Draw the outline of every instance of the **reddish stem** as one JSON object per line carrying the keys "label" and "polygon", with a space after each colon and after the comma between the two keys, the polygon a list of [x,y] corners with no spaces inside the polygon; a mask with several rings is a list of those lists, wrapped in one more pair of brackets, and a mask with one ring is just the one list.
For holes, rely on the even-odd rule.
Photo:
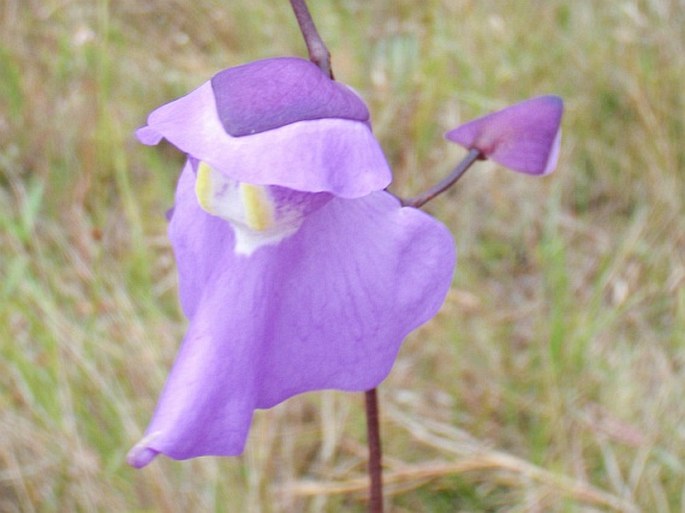
{"label": "reddish stem", "polygon": [[369,513],[383,513],[383,494],[382,471],[382,452],[379,423],[379,415],[377,393],[377,389],[373,389],[365,392],[365,404],[367,423],[367,442],[369,450],[369,455],[368,468],[370,479],[370,492]]}
{"label": "reddish stem", "polygon": [[484,158],[478,149],[471,149],[467,155],[453,170],[450,174],[425,192],[412,198],[406,199],[400,199],[403,206],[408,206],[418,208],[448,189],[458,181],[472,165],[476,161]]}
{"label": "reddish stem", "polygon": [[330,53],[317,30],[310,13],[305,0],[290,0],[291,5],[307,47],[310,59],[314,63],[328,76],[333,79],[330,57]]}

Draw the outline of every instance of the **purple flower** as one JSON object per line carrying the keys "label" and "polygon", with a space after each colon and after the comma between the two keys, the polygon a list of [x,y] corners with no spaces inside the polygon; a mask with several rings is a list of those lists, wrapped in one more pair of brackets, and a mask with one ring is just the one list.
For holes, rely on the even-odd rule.
{"label": "purple flower", "polygon": [[292,57],[263,60],[223,71],[191,93],[154,111],[137,134],[144,144],[156,144],[164,137],[189,156],[178,183],[169,232],[178,265],[181,306],[189,321],[188,330],[145,437],[129,452],[128,463],[141,468],[160,453],[179,460],[204,455],[236,455],[242,453],[254,409],[271,407],[296,394],[319,389],[362,391],[375,387],[388,375],[404,336],[437,313],[449,288],[455,261],[454,243],[446,227],[419,210],[401,207],[398,200],[382,190],[390,183],[391,172],[371,131],[367,107],[351,89],[326,77],[310,62]]}
{"label": "purple flower", "polygon": [[550,95],[532,98],[469,122],[447,133],[446,138],[469,149],[477,149],[486,157],[512,170],[535,175],[544,175],[553,171],[557,164],[561,134],[560,124],[563,111],[563,103],[560,97]]}

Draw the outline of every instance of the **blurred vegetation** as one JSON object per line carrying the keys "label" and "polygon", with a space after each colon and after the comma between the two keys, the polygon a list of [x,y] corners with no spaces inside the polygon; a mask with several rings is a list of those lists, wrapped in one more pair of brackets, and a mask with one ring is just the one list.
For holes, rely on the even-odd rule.
{"label": "blurred vegetation", "polygon": [[[370,104],[376,132],[395,171],[394,189],[409,196],[442,176],[463,154],[442,140],[442,132],[470,118],[537,94],[556,93],[566,100],[563,148],[558,172],[540,181],[513,174],[485,162],[428,209],[452,229],[461,255],[454,286],[438,318],[411,336],[381,391],[389,507],[392,512],[676,512],[685,504],[685,208],[685,4],[678,0],[619,0],[612,2],[457,0],[331,0],[312,2],[313,15],[332,52],[336,77],[358,89]],[[174,264],[166,238],[166,212],[183,156],[168,146],[145,148],[131,137],[151,109],[199,85],[218,70],[256,58],[305,52],[287,1],[4,0],[0,5],[0,512],[293,512],[365,511],[363,396],[330,392],[304,395],[257,415],[245,456],[176,462],[162,458],[140,472],[127,467],[123,458],[145,426],[185,328],[176,300]]]}

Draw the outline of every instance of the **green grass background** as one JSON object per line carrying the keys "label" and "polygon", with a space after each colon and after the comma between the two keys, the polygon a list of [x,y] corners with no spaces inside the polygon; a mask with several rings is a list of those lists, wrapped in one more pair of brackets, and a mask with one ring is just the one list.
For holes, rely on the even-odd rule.
{"label": "green grass background", "polygon": [[[419,192],[447,172],[464,152],[442,140],[443,132],[475,116],[537,94],[556,93],[565,99],[562,149],[558,172],[542,180],[515,175],[487,162],[478,166],[453,190],[431,203],[427,209],[452,228],[460,253],[454,284],[439,317],[408,338],[392,373],[380,388],[389,512],[685,512],[685,177],[685,4],[680,0],[524,0],[315,0],[310,7],[330,50],[337,78],[355,87],[368,100],[377,134],[395,171],[394,191],[407,196]],[[1,0],[0,5],[0,512],[360,512],[366,510],[363,396],[331,392],[308,394],[257,414],[245,455],[238,458],[205,458],[180,463],[161,458],[143,471],[130,469],[123,460],[147,422],[186,325],[177,305],[174,263],[166,237],[164,218],[183,157],[170,147],[144,148],[131,136],[151,109],[194,88],[220,69],[262,57],[305,54],[287,1],[259,0]]]}

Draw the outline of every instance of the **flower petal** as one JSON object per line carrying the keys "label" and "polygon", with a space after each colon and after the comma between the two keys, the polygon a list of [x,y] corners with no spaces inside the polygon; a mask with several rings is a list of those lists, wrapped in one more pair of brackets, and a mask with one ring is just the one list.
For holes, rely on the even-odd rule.
{"label": "flower petal", "polygon": [[233,254],[233,236],[229,225],[201,210],[192,191],[194,176],[187,165],[178,186],[177,202],[169,231],[179,265],[181,294],[184,310],[192,321],[145,438],[131,453],[130,462],[144,466],[158,451],[179,460],[202,455],[236,455],[242,451],[254,408],[269,408],[295,394],[317,389],[366,390],[377,386],[389,372],[404,336],[438,312],[449,287],[455,261],[454,243],[445,226],[417,209],[401,208],[397,200],[383,191],[355,200],[334,199],[309,216],[298,232],[276,246],[264,246],[248,257]]}
{"label": "flower petal", "polygon": [[139,129],[137,135],[143,144],[156,144],[163,137],[190,156],[206,162],[213,168],[233,180],[260,185],[277,185],[308,192],[329,192],[341,197],[350,198],[361,197],[373,191],[385,189],[391,180],[391,172],[383,153],[366,122],[336,118],[326,118],[300,121],[249,136],[233,137],[226,132],[220,120],[211,82],[207,82],[187,95],[160,107],[150,114],[147,126]]}
{"label": "flower petal", "polygon": [[447,133],[446,138],[469,149],[478,149],[485,156],[500,164],[513,170],[530,174],[542,175],[550,173],[556,166],[559,151],[561,131],[560,124],[563,111],[563,102],[560,97],[548,95],[530,99],[469,122]]}
{"label": "flower petal", "polygon": [[223,70],[211,79],[219,118],[227,133],[235,137],[259,133],[299,121],[329,118],[349,119],[364,122],[369,120],[369,111],[359,96],[346,86],[329,78],[313,63],[305,59],[290,57],[281,57],[262,60]]}

